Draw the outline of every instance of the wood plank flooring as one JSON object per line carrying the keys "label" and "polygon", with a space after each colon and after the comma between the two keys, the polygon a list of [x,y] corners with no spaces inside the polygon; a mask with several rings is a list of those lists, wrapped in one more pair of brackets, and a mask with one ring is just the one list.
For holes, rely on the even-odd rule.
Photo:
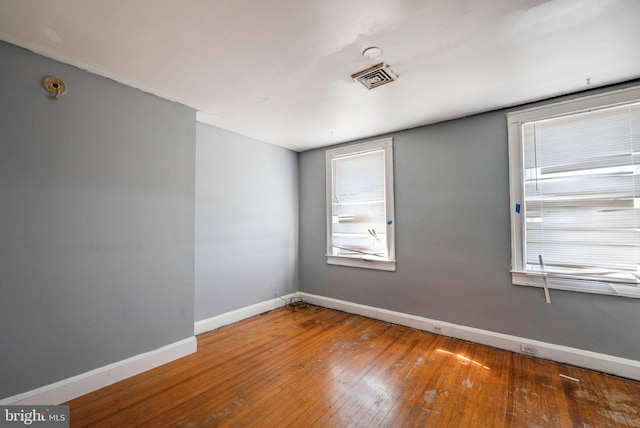
{"label": "wood plank flooring", "polygon": [[312,306],[295,312],[282,308],[199,336],[197,353],[70,401],[71,427],[328,427],[640,427],[640,383],[415,330],[333,310]]}

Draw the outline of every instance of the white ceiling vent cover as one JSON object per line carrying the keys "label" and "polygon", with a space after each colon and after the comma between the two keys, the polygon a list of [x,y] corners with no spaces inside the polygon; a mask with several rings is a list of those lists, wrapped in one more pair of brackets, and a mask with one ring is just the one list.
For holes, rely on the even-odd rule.
{"label": "white ceiling vent cover", "polygon": [[350,77],[359,82],[368,89],[372,89],[397,80],[397,76],[385,63],[381,63],[362,71],[354,74]]}

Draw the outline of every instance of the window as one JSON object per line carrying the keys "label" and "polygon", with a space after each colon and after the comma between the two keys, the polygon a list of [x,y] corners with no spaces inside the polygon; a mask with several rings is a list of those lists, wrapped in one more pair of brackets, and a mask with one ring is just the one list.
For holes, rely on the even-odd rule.
{"label": "window", "polygon": [[392,139],[388,138],[367,143],[347,146],[326,151],[327,230],[327,260],[329,264],[395,271],[393,199],[393,162]]}
{"label": "window", "polygon": [[512,282],[519,285],[542,286],[546,274],[549,288],[628,296],[640,298],[640,88],[634,88],[511,113],[508,114],[512,237]]}

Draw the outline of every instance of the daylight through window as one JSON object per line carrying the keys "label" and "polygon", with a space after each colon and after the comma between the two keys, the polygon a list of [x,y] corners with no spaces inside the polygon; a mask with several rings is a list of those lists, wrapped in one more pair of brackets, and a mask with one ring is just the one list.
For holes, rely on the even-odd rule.
{"label": "daylight through window", "polygon": [[550,287],[639,297],[640,271],[640,103],[638,90],[630,90],[509,114],[511,167],[513,256],[512,260],[514,284],[540,285],[541,274],[547,274]]}
{"label": "daylight through window", "polygon": [[392,150],[392,139],[385,139],[372,142],[333,149],[326,152],[327,184],[327,263],[386,270],[395,270],[394,249]]}

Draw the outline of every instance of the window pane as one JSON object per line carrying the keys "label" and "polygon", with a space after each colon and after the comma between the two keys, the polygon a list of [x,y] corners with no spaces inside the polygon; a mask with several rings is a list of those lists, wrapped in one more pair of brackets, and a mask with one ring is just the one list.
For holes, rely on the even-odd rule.
{"label": "window pane", "polygon": [[326,160],[327,264],[389,271],[395,271],[396,266],[395,253],[395,238],[393,217],[393,141],[390,137],[378,140],[329,149],[325,152]]}
{"label": "window pane", "polygon": [[540,271],[538,255],[543,256],[546,271],[602,279],[638,283],[640,260],[640,104],[610,108],[523,124],[522,129],[524,172],[526,255],[526,270]]}
{"label": "window pane", "polygon": [[335,158],[332,161],[333,178],[332,209],[332,238],[334,255],[357,255],[368,254],[383,258],[387,258],[386,249],[386,227],[384,150],[375,151]]}

